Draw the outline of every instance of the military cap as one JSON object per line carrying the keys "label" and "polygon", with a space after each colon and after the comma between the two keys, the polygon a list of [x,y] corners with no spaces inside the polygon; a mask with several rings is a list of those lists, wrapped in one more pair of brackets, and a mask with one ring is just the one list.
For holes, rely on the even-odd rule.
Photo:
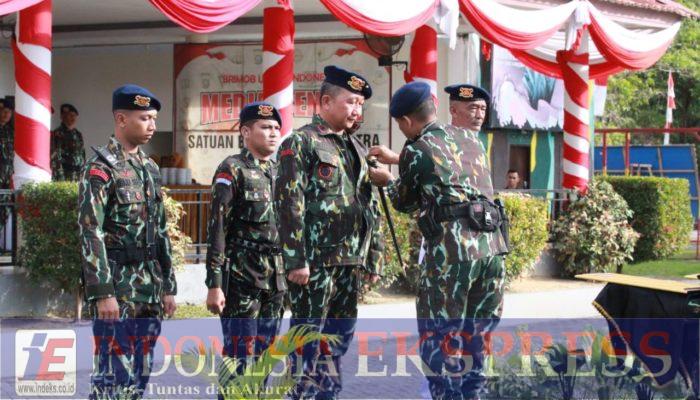
{"label": "military cap", "polygon": [[254,102],[246,105],[242,108],[239,115],[240,123],[241,125],[252,120],[276,120],[281,126],[282,122],[281,117],[277,109],[269,103],[261,102]]}
{"label": "military cap", "polygon": [[466,84],[454,84],[456,85],[451,85],[444,88],[444,91],[450,95],[450,100],[457,101],[465,101],[467,102],[479,100],[485,100],[487,104],[490,102],[491,98],[490,94],[485,90],[477,86]]}
{"label": "military cap", "polygon": [[427,83],[420,81],[414,81],[399,88],[394,94],[391,100],[389,112],[393,118],[398,118],[406,115],[415,110],[418,106],[431,97],[430,87]]}
{"label": "military cap", "polygon": [[161,105],[158,99],[148,90],[139,86],[131,84],[127,84],[118,88],[113,92],[112,101],[112,111],[120,109],[125,110],[140,110],[144,111],[149,110],[153,110],[160,111]]}
{"label": "military cap", "polygon": [[365,99],[369,99],[372,95],[372,90],[367,80],[360,75],[332,65],[324,67],[325,82],[341,87],[354,93],[362,95]]}
{"label": "military cap", "polygon": [[14,110],[14,104],[12,100],[8,99],[3,99],[2,101],[4,105],[4,108],[7,108],[11,110]]}
{"label": "military cap", "polygon": [[79,115],[77,108],[71,104],[67,103],[65,103],[60,106],[60,110],[62,111],[65,109],[66,111],[76,113],[74,114]]}

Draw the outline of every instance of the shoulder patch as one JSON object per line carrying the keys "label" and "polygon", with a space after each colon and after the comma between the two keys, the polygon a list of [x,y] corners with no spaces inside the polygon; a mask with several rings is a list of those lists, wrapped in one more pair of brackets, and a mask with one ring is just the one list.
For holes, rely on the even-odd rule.
{"label": "shoulder patch", "polygon": [[281,151],[280,150],[279,158],[281,158],[287,156],[292,156],[294,155],[294,151],[291,149],[285,149]]}
{"label": "shoulder patch", "polygon": [[229,186],[231,185],[233,178],[231,174],[226,172],[220,172],[215,175],[215,184],[219,184],[220,183]]}
{"label": "shoulder patch", "polygon": [[91,168],[89,171],[89,176],[93,177],[93,176],[98,178],[104,182],[106,182],[105,183],[109,181],[109,175],[105,172],[99,169],[95,168]]}

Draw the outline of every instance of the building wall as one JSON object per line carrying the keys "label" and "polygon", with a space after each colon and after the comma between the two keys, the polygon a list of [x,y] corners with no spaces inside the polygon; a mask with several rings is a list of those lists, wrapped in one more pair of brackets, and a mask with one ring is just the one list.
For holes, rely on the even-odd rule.
{"label": "building wall", "polygon": [[0,97],[4,97],[8,95],[14,95],[14,66],[11,48],[0,48]]}
{"label": "building wall", "polygon": [[[148,153],[155,152],[161,154],[170,152],[172,124],[173,62],[173,46],[169,44],[158,45],[101,46],[97,47],[61,48],[54,50],[52,73],[53,77],[52,100],[55,108],[66,102],[75,105],[80,113],[78,127],[84,135],[87,148],[104,144],[113,130],[111,107],[111,94],[116,87],[128,83],[140,84],[152,91],[162,102],[162,108],[157,119],[157,134],[152,145],[145,149]],[[51,126],[56,128],[60,123],[58,113],[54,113]]]}

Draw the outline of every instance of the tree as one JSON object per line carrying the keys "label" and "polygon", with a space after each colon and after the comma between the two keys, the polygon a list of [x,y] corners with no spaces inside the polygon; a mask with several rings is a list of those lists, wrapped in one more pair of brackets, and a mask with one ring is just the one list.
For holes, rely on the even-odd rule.
{"label": "tree", "polygon": [[[700,84],[700,21],[693,19],[686,19],[672,45],[656,65],[645,71],[627,72],[616,75],[609,79],[605,114],[596,125],[600,127],[619,127],[623,128],[640,127],[648,127],[663,128],[665,120],[668,69],[672,70],[675,83],[676,107],[674,111],[674,127],[696,127],[700,126]],[[661,143],[661,135],[633,135],[633,143]],[[695,142],[696,138],[680,134],[672,135],[672,142],[678,143],[687,142]],[[695,11],[700,10],[700,0],[679,0],[680,3]]]}

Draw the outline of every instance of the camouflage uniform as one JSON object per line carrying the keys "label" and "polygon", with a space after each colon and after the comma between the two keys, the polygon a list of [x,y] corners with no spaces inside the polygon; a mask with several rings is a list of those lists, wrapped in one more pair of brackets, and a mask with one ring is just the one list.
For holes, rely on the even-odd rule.
{"label": "camouflage uniform", "polygon": [[[341,135],[332,132],[326,123],[316,115],[312,122],[289,135],[278,149],[279,168],[276,181],[275,204],[278,214],[280,239],[286,271],[307,267],[311,268],[309,282],[305,287],[289,282],[292,311],[291,325],[310,324],[325,334],[338,335],[342,342],[328,349],[336,374],[329,370],[329,362],[318,363],[319,343],[313,343],[303,349],[303,376],[297,388],[296,396],[315,396],[319,398],[333,398],[342,388],[340,373],[340,358],[347,350],[354,333],[359,285],[360,268],[372,273],[379,273],[382,261],[383,245],[379,231],[379,212],[377,200],[369,180],[366,149],[358,139],[347,132]],[[297,374],[297,358],[292,356],[292,372]]]}
{"label": "camouflage uniform", "polygon": [[[10,189],[13,172],[14,148],[14,131],[12,123],[10,123],[0,126],[0,189]],[[2,230],[10,213],[10,208],[2,206],[0,206],[0,230]],[[10,202],[10,195],[0,195],[0,203]]]}
{"label": "camouflage uniform", "polygon": [[[92,377],[93,396],[118,396],[114,391],[135,390],[133,397],[139,397],[147,383],[155,342],[159,334],[162,315],[161,295],[176,294],[176,284],[171,262],[171,251],[162,199],[161,182],[158,166],[140,150],[135,154],[126,154],[120,144],[113,136],[108,145],[97,150],[98,154],[89,160],[82,176],[79,189],[79,214],[85,293],[95,317],[93,331],[97,341],[102,338],[95,361],[95,370]],[[114,296],[118,301],[121,320],[115,323],[105,322],[96,319],[96,300]],[[136,342],[129,346],[129,338],[136,338]],[[119,352],[125,352],[127,357],[119,357]]]}
{"label": "camouflage uniform", "polygon": [[[208,288],[221,288],[225,291],[226,304],[221,317],[222,328],[224,335],[224,356],[243,358],[247,356],[246,341],[255,340],[256,345],[254,350],[257,355],[266,348],[278,332],[283,310],[283,301],[286,288],[286,280],[280,251],[276,217],[272,201],[273,185],[276,169],[274,161],[258,161],[247,148],[243,148],[240,154],[228,157],[217,168],[212,184],[212,205],[208,230],[207,276],[206,283]],[[227,278],[224,270],[226,257],[231,260]]]}
{"label": "camouflage uniform", "polygon": [[78,181],[80,178],[80,174],[85,162],[85,153],[83,137],[80,131],[76,129],[69,129],[63,122],[56,130],[52,132],[51,141],[51,158],[52,180],[57,181],[63,180],[70,181]]}
{"label": "camouflage uniform", "polygon": [[[426,372],[432,396],[436,399],[476,398],[485,381],[483,373],[483,333],[495,327],[501,315],[505,272],[503,256],[508,250],[499,230],[491,233],[472,229],[465,217],[446,220],[437,220],[434,228],[429,231],[421,224],[421,231],[426,240],[426,254],[420,277],[417,311],[419,331],[423,340],[420,346],[421,358],[435,376]],[[387,191],[395,208],[402,212],[412,212],[420,208],[421,218],[438,210],[470,201],[481,195],[491,198],[493,194],[490,172],[487,165],[484,149],[476,134],[450,125],[444,126],[438,123],[432,123],[425,127],[419,137],[406,143],[400,157],[399,165],[400,177],[389,184]],[[445,356],[440,346],[446,337],[453,338],[449,343],[453,349],[465,349],[474,358],[471,368],[462,360]]]}

